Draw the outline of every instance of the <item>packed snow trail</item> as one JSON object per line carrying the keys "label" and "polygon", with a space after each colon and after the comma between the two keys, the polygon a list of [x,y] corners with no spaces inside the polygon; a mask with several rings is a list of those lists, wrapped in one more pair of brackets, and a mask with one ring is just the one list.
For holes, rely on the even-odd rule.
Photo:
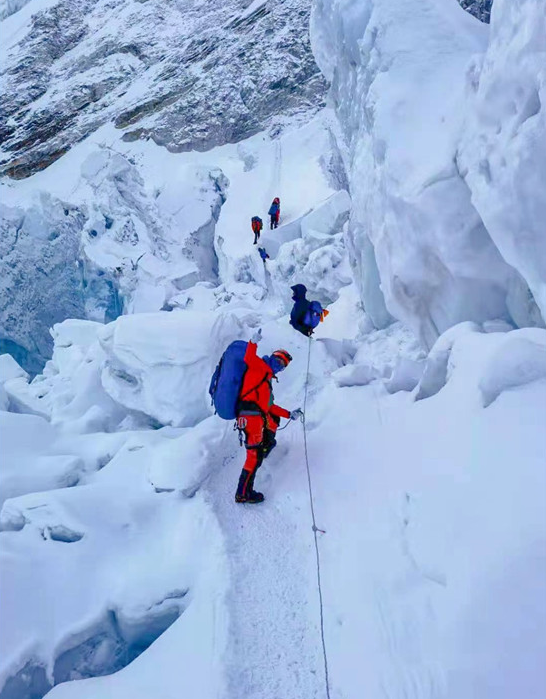
{"label": "packed snow trail", "polygon": [[[256,488],[267,492],[264,505],[243,507],[233,502],[233,493],[244,455],[239,453],[224,469],[217,471],[210,488],[215,510],[226,537],[232,580],[228,603],[231,621],[229,655],[227,661],[229,686],[233,697],[239,699],[243,687],[245,699],[277,699],[330,697],[328,669],[324,633],[323,603],[320,576],[319,548],[312,489],[305,420],[301,423],[285,423],[279,430],[277,446],[258,471]],[[310,339],[299,350],[299,362],[306,360],[303,394],[304,415],[307,407],[312,343]]]}
{"label": "packed snow trail", "polygon": [[[212,475],[207,488],[226,541],[226,552],[231,572],[231,580],[227,595],[229,621],[227,654],[225,665],[230,699],[325,699],[324,663],[321,644],[320,607],[317,589],[316,562],[309,505],[303,429],[301,423],[283,421],[275,448],[257,472],[255,488],[265,494],[265,502],[258,505],[241,505],[234,502],[235,489],[245,456],[245,448],[237,448],[234,457]],[[293,359],[275,387],[275,403],[291,409],[302,405],[307,378],[308,340],[295,332],[283,318],[263,326],[264,336],[259,345],[259,353],[270,352],[275,347],[289,347]],[[320,346],[316,351],[318,373],[331,363]]]}
{"label": "packed snow trail", "polygon": [[283,197],[281,196],[282,170],[282,146],[281,139],[277,138],[272,145],[272,157],[270,182],[269,187],[264,188],[262,198],[262,205],[263,211],[267,212],[263,233],[267,232],[270,228],[270,219],[269,210],[274,198],[278,196],[281,200],[281,216],[282,218]]}
{"label": "packed snow trail", "polygon": [[215,474],[209,486],[209,492],[226,539],[226,546],[231,572],[231,583],[227,601],[230,614],[227,657],[225,665],[230,699],[324,699],[323,666],[320,645],[319,610],[316,589],[314,550],[311,538],[300,428],[295,424],[279,436],[279,444],[258,471],[256,487],[265,492],[266,501],[259,505],[239,505],[234,502],[234,493],[244,456],[242,449],[233,460]]}

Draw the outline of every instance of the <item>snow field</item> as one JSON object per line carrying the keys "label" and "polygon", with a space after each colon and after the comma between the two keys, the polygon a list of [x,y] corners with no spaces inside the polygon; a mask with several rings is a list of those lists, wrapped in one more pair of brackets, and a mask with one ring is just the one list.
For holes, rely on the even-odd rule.
{"label": "snow field", "polygon": [[[151,480],[154,454],[178,438],[176,432],[154,431],[109,435],[93,434],[93,452],[102,445],[103,455],[79,487],[51,490],[47,492],[34,492],[6,501],[0,517],[2,541],[1,590],[4,603],[2,640],[2,672],[3,696],[38,696],[54,684],[113,673],[129,664],[129,678],[112,674],[113,683],[103,689],[100,680],[68,685],[62,692],[106,696],[134,696],[133,684],[138,685],[143,697],[152,690],[142,679],[158,672],[165,682],[164,696],[175,696],[179,690],[216,692],[222,681],[217,655],[223,647],[222,625],[224,584],[222,538],[210,508],[199,494],[188,500],[180,491],[157,488]],[[144,659],[145,667],[138,671],[138,657],[162,633],[195,604],[195,608],[174,633],[174,652],[165,654],[158,648]],[[63,438],[75,454],[90,452],[87,438]],[[39,477],[27,468],[25,473],[29,490],[43,487]],[[19,430],[26,430],[25,415],[12,415]],[[196,634],[194,613],[203,635]],[[39,595],[32,591],[39,579]],[[152,685],[163,691],[156,677]],[[156,667],[153,673],[147,667],[150,662]],[[180,666],[180,652],[187,662]]]}
{"label": "snow field", "polygon": [[[520,691],[537,698],[544,688],[541,659],[546,647],[543,621],[546,608],[540,585],[546,563],[543,546],[546,534],[543,422],[546,417],[546,381],[543,376],[530,384],[519,368],[527,364],[527,346],[513,347],[523,330],[505,334],[464,332],[454,342],[445,385],[434,397],[414,403],[410,393],[402,392],[390,397],[381,383],[335,389],[331,384],[317,397],[308,413],[309,422],[319,423],[309,439],[318,524],[328,532],[320,538],[325,595],[327,644],[334,697],[454,697],[514,696]],[[510,344],[513,370],[503,370],[497,399],[484,410],[483,385],[496,369],[500,352]],[[544,331],[531,331],[539,348],[546,337]]]}
{"label": "snow field", "polygon": [[[544,418],[545,383],[540,374],[544,330],[485,333],[470,324],[441,339],[448,353],[444,383],[432,398],[413,403],[407,391],[390,397],[377,381],[370,386],[338,388],[327,378],[349,359],[341,341],[325,338],[313,341],[308,418],[310,457],[321,538],[327,644],[333,697],[400,695],[412,691],[419,697],[471,695],[477,686],[506,697],[525,671],[530,693],[539,680],[533,670],[544,640],[534,629],[533,652],[510,644],[512,663],[506,664],[495,638],[505,639],[502,609],[511,608],[510,637],[529,633],[529,620],[544,613],[542,597],[533,582],[541,560],[537,546],[544,533],[541,428]],[[3,599],[14,599],[5,638],[10,638],[9,675],[30,661],[43,664],[44,681],[82,677],[119,670],[110,676],[59,685],[51,695],[144,696],[153,690],[172,697],[183,686],[195,696],[236,695],[244,685],[246,696],[323,696],[316,585],[300,426],[295,423],[279,434],[279,445],[258,475],[257,485],[268,497],[263,509],[237,508],[231,499],[243,457],[232,432],[212,416],[193,429],[103,435],[116,455],[81,487],[8,499],[1,516],[5,578]],[[295,358],[275,389],[277,402],[292,409],[302,397],[307,340],[295,335],[284,319],[266,324],[260,351],[286,346]],[[411,359],[417,351],[402,327],[381,335],[366,351],[387,378],[401,352]],[[495,380],[495,366],[505,346],[516,345],[527,364],[529,342],[538,348],[535,373],[521,375],[517,360]],[[11,589],[37,575],[50,581],[33,607]],[[132,657],[184,607],[180,620],[123,670],[119,657]],[[479,590],[490,590],[487,615],[470,611]],[[211,543],[211,506],[220,523],[226,543]],[[209,684],[188,671],[197,652]],[[502,561],[521,561],[508,588]],[[70,588],[82,568],[89,573],[75,600]],[[487,409],[483,409],[483,385],[499,394]],[[87,436],[65,438],[81,454]],[[197,489],[211,473],[205,501]],[[473,662],[467,651],[469,637],[477,644]],[[520,612],[520,589],[525,589],[527,607]],[[179,597],[182,583],[197,592]],[[66,345],[69,333],[57,330],[57,339]],[[6,414],[20,421],[33,416]],[[28,472],[30,487],[40,482]],[[120,631],[110,623],[113,611]]]}

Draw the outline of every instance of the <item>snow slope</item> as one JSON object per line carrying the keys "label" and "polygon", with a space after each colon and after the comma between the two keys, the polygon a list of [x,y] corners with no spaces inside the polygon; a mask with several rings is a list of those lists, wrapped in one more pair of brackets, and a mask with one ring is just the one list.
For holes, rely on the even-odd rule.
{"label": "snow slope", "polygon": [[[513,697],[517,687],[538,698],[544,689],[540,658],[546,649],[545,605],[541,587],[546,536],[543,426],[546,415],[546,332],[538,329],[507,331],[506,326],[462,324],[443,337],[426,361],[402,327],[356,340],[365,351],[351,359],[328,334],[312,342],[307,421],[310,462],[320,540],[326,639],[332,696]],[[81,434],[81,422],[71,424],[65,412],[63,448],[88,462],[80,486],[7,499],[1,514],[4,598],[11,601],[4,638],[11,651],[4,656],[4,676],[22,682],[19,668],[36,683],[61,683],[50,696],[178,696],[181,687],[198,697],[323,697],[324,689],[316,576],[301,426],[295,422],[279,435],[279,445],[257,478],[268,499],[262,508],[239,507],[231,499],[243,457],[231,428],[214,415],[190,429],[143,430],[125,418],[125,432]],[[276,388],[277,402],[291,408],[302,402],[308,346],[282,318],[264,323],[261,351],[287,346],[295,358]],[[30,580],[29,564],[35,575],[55,583],[43,586],[36,609],[13,587]],[[402,357],[421,366],[421,379],[407,375],[405,390],[392,390],[391,376]],[[386,378],[337,382],[339,366],[365,367],[365,361]],[[422,387],[441,353],[445,369],[433,395],[425,399]],[[71,373],[75,397],[93,399],[75,361]],[[74,598],[71,592],[80,575],[71,569],[95,570]],[[145,314],[132,317],[149,330],[162,320]],[[172,384],[161,392],[189,405]],[[154,353],[151,344],[144,362],[152,368]],[[181,614],[148,650],[143,649]],[[193,673],[196,651],[202,671]],[[40,483],[28,470],[27,484]],[[18,422],[29,416],[6,413]],[[52,572],[63,567],[62,583]],[[40,621],[51,607],[56,614]]]}
{"label": "snow slope", "polygon": [[[448,383],[436,396],[414,403],[410,394],[402,392],[391,397],[377,385],[329,390],[320,402],[328,406],[328,418],[311,438],[311,457],[316,473],[319,526],[329,532],[321,538],[333,697],[487,697],[542,696],[545,686],[541,659],[545,651],[544,625],[546,606],[540,583],[545,571],[544,442],[540,434],[546,413],[544,367],[539,381],[508,390],[507,372],[502,374],[505,388],[491,405],[484,410],[480,385],[498,365],[498,351],[523,361],[522,353],[506,347],[515,333],[462,332],[450,351]],[[537,349],[544,351],[545,331],[536,331]],[[328,470],[335,462],[335,476]]]}

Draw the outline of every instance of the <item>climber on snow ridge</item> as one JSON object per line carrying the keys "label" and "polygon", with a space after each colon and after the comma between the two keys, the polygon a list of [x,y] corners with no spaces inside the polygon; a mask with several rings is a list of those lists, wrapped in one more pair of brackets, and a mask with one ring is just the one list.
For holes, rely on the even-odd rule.
{"label": "climber on snow ridge", "polygon": [[269,209],[268,214],[270,217],[270,230],[278,227],[280,215],[280,199],[277,197],[275,197]]}
{"label": "climber on snow ridge", "polygon": [[260,237],[261,232],[263,228],[263,222],[261,218],[257,216],[253,216],[251,220],[251,224],[252,230],[254,234],[254,243],[252,244],[257,244]]}
{"label": "climber on snow ridge", "polygon": [[281,417],[295,419],[302,413],[299,409],[291,412],[274,404],[274,400],[271,381],[274,377],[288,366],[292,358],[286,350],[278,349],[270,356],[258,357],[256,351],[257,345],[250,341],[244,359],[247,369],[240,395],[238,415],[238,427],[244,431],[246,452],[246,459],[241,473],[235,498],[236,502],[259,503],[265,498],[262,493],[254,491],[254,481],[257,470],[276,445],[275,436]]}
{"label": "climber on snow ridge", "polygon": [[[237,418],[237,426],[244,439],[246,450],[246,459],[240,476],[235,498],[237,503],[261,503],[264,499],[263,493],[254,491],[254,482],[257,470],[276,445],[275,433],[282,417],[295,420],[303,414],[300,408],[291,412],[274,404],[272,385],[273,378],[287,367],[292,358],[286,350],[278,349],[269,356],[258,357],[256,342],[234,341],[225,351],[212,378],[209,391],[218,414],[225,419]],[[259,340],[261,336],[259,332],[255,339]]]}
{"label": "climber on snow ridge", "polygon": [[310,337],[317,326],[329,314],[328,310],[322,308],[321,304],[317,301],[310,301],[306,298],[307,288],[302,284],[297,284],[292,287],[294,304],[290,316],[290,324],[297,330],[306,336]]}

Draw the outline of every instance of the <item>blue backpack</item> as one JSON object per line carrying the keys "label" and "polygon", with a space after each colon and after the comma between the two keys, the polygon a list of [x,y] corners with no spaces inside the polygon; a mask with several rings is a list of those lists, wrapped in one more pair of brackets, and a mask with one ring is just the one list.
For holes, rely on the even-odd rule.
{"label": "blue backpack", "polygon": [[231,343],[224,352],[217,366],[210,382],[209,393],[217,414],[222,418],[228,420],[234,419],[237,415],[237,406],[245,372],[247,368],[244,359],[248,342],[239,340]]}
{"label": "blue backpack", "polygon": [[321,304],[317,301],[311,301],[303,319],[303,324],[308,327],[312,328],[316,328],[320,322],[323,311]]}

